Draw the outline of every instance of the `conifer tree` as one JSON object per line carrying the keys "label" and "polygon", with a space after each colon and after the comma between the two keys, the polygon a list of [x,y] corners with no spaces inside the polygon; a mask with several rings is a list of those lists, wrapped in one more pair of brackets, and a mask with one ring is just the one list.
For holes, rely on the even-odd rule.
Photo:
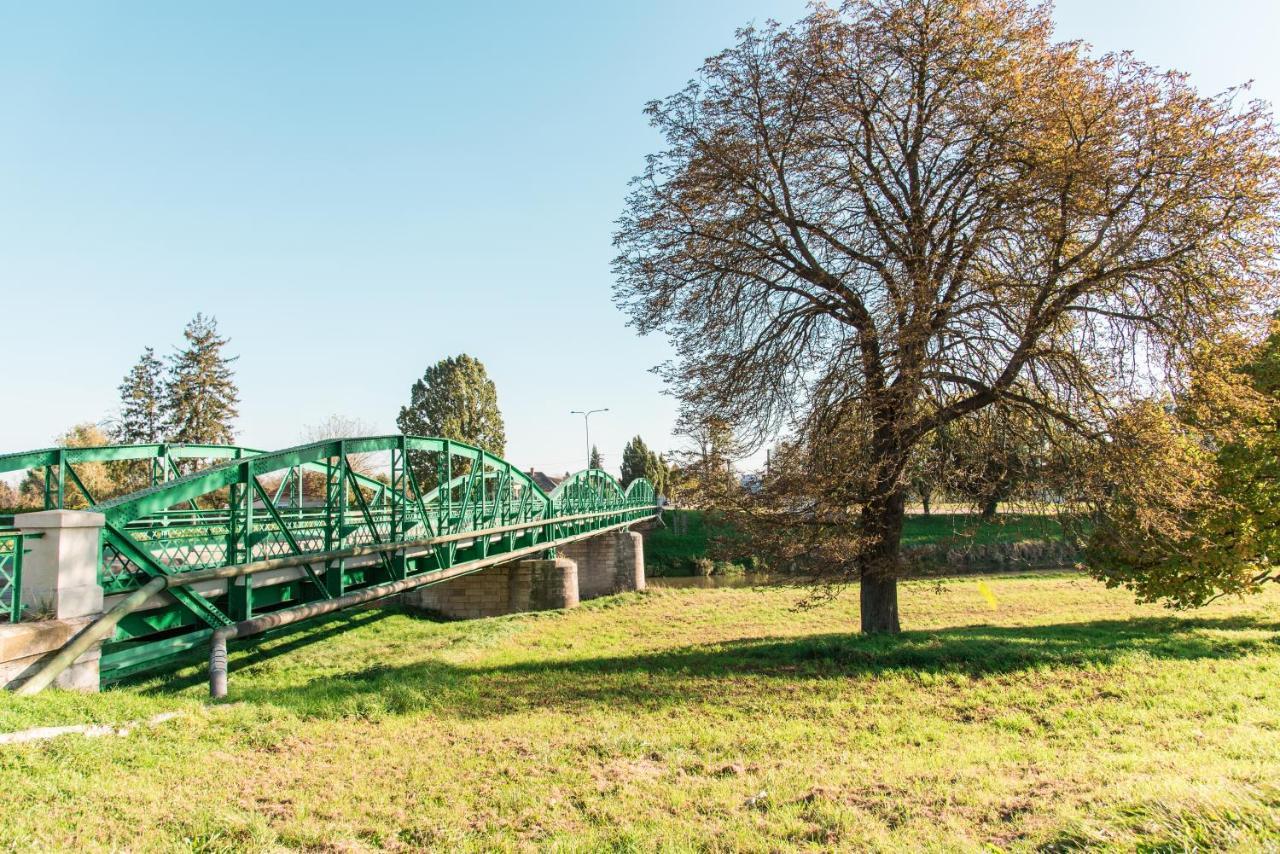
{"label": "conifer tree", "polygon": [[662,455],[650,451],[645,476],[651,483],[657,495],[667,495],[668,491],[670,475],[670,468]]}
{"label": "conifer tree", "polygon": [[601,469],[603,466],[601,456],[597,448],[594,444],[591,449],[589,460],[589,469]]}
{"label": "conifer tree", "polygon": [[183,331],[187,346],[170,357],[170,374],[166,384],[165,397],[171,428],[171,441],[184,443],[229,444],[234,440],[233,422],[238,415],[239,398],[231,365],[237,358],[225,354],[224,349],[230,340],[218,334],[216,319],[198,313]]}
{"label": "conifer tree", "polygon": [[165,406],[164,366],[151,347],[146,347],[139,360],[124,378],[119,388],[121,399],[120,416],[112,432],[112,439],[119,443],[155,443],[164,441],[167,430]]}
{"label": "conifer tree", "polygon": [[637,435],[625,445],[622,455],[620,484],[625,488],[638,478],[645,476],[646,468],[650,452],[641,437]]}
{"label": "conifer tree", "polygon": [[496,387],[488,375],[482,362],[466,354],[441,360],[425,370],[423,377],[412,384],[410,403],[401,409],[395,423],[405,435],[433,436],[451,439],[473,445],[501,458],[505,452],[505,426],[498,405]]}
{"label": "conifer tree", "polygon": [[[421,378],[412,384],[410,404],[401,408],[395,421],[402,434],[446,438],[472,445],[499,457],[505,455],[505,426],[498,404],[496,388],[481,361],[466,354],[441,360],[428,367]],[[436,455],[411,452],[412,467],[420,487],[428,489],[437,483],[440,461]],[[464,475],[469,469],[467,465],[455,462],[450,470],[452,476]]]}
{"label": "conifer tree", "polygon": [[666,494],[668,475],[668,467],[663,457],[648,448],[640,436],[635,436],[624,448],[621,469],[621,483],[625,490],[637,478],[646,478],[653,486],[656,493],[660,495]]}

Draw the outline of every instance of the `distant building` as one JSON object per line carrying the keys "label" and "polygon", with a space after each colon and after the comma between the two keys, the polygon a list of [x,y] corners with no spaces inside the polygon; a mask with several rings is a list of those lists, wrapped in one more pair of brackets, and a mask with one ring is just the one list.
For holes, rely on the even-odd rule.
{"label": "distant building", "polygon": [[549,493],[555,489],[564,478],[551,476],[543,472],[531,468],[528,472],[529,477],[533,480],[535,484],[545,492]]}

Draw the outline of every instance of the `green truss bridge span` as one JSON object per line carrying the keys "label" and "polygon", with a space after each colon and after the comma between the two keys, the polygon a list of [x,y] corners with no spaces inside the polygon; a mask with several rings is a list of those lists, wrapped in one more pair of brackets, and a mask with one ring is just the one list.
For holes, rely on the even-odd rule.
{"label": "green truss bridge span", "polygon": [[[240,447],[161,444],[49,449],[0,456],[0,473],[26,471],[28,485],[40,488],[45,509],[81,508],[101,515],[96,558],[96,577],[103,596],[102,616],[58,653],[69,663],[88,645],[101,642],[100,675],[104,682],[166,664],[196,648],[212,643],[214,671],[225,664],[225,642],[513,561],[554,556],[557,547],[658,516],[660,500],[647,480],[633,481],[625,490],[609,473],[591,468],[569,476],[549,494],[511,463],[463,443],[440,438],[394,435],[327,440],[271,452]],[[17,515],[0,530],[0,620],[39,618],[38,608],[24,609],[20,565],[32,534]],[[90,465],[138,488],[114,497],[94,496]],[[39,673],[23,690],[40,690]]]}

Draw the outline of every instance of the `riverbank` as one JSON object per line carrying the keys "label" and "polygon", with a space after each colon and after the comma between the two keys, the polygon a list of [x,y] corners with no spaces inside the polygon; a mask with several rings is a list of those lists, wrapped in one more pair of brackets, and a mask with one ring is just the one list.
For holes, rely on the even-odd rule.
{"label": "riverbank", "polygon": [[[919,574],[943,574],[949,572],[975,572],[1060,566],[1072,563],[1076,553],[1062,542],[1062,524],[1057,517],[1040,513],[1002,513],[988,520],[966,513],[909,514],[904,521],[903,552],[914,558]],[[712,541],[718,537],[732,539],[733,530],[716,526],[705,512],[697,510],[675,510],[664,513],[663,524],[645,530],[646,569],[650,577],[677,577],[739,574],[765,572],[768,568],[747,550],[713,555]]]}

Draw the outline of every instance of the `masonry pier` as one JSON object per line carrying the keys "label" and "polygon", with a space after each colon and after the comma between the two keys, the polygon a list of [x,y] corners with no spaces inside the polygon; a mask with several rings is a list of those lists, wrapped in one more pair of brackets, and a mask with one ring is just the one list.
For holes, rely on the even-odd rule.
{"label": "masonry pier", "polygon": [[560,547],[556,559],[516,561],[406,593],[401,600],[411,610],[454,619],[489,617],[519,612],[572,608],[582,601],[623,592],[641,590],[645,587],[643,541],[640,534],[624,530],[608,532]]}

